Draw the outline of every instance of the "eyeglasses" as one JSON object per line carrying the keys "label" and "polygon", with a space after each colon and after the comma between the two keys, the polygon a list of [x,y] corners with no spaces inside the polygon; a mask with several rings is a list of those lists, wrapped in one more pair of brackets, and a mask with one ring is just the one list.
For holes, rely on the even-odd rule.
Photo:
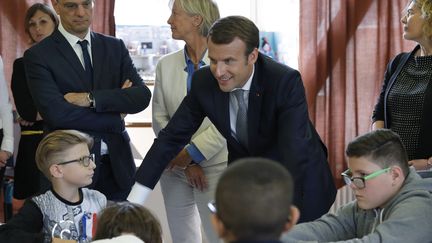
{"label": "eyeglasses", "polygon": [[63,4],[62,4],[64,8],[68,11],[72,12],[77,10],[79,8],[79,4],[80,5],[86,10],[91,9],[93,6],[93,0],[87,0],[80,4],[76,3],[71,2],[67,2]]}
{"label": "eyeglasses", "polygon": [[390,171],[391,167],[387,167],[389,168],[382,169],[374,172],[368,175],[361,177],[351,177],[351,170],[349,169],[341,173],[346,184],[349,185],[352,183],[359,189],[362,189],[366,187],[365,181],[376,177],[389,171]]}
{"label": "eyeglasses", "polygon": [[81,163],[84,167],[88,167],[89,166],[91,161],[95,161],[95,155],[93,154],[89,154],[91,155],[81,157],[81,158],[73,160],[63,162],[56,164],[59,165],[63,165],[71,163],[77,162]]}
{"label": "eyeglasses", "polygon": [[217,213],[216,204],[214,200],[213,200],[209,202],[208,202],[207,206],[211,213],[215,214]]}

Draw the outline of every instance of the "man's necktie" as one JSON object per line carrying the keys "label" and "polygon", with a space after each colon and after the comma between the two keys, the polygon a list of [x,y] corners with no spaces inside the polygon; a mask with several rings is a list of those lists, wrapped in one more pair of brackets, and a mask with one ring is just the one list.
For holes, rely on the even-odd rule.
{"label": "man's necktie", "polygon": [[246,147],[248,147],[248,139],[247,118],[247,108],[245,102],[243,92],[245,91],[241,89],[236,89],[238,90],[233,91],[238,103],[238,110],[236,122],[236,136],[238,141]]}
{"label": "man's necktie", "polygon": [[81,47],[83,55],[84,60],[84,64],[87,81],[89,81],[92,85],[93,83],[93,71],[90,57],[87,46],[88,45],[88,41],[86,40],[82,40],[84,41],[78,41],[78,43]]}

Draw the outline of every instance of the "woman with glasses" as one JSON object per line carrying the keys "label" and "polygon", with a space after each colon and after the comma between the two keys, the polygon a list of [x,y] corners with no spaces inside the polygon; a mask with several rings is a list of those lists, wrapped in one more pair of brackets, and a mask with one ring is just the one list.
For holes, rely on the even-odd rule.
{"label": "woman with glasses", "polygon": [[399,136],[391,130],[385,129],[379,129],[356,138],[347,146],[346,153],[348,160],[348,169],[342,175],[357,199],[339,208],[335,214],[330,213],[313,222],[300,224],[296,226],[282,238],[284,242],[292,242],[312,240],[322,242],[336,241],[343,242],[431,242],[432,234],[430,227],[432,223],[432,179],[422,179],[414,170],[408,167],[408,158]]}
{"label": "woman with glasses", "polygon": [[[14,172],[14,198],[21,199],[25,199],[41,191],[41,184],[48,184],[46,180],[36,167],[35,158],[36,149],[43,136],[43,120],[38,111],[31,97],[27,82],[24,65],[23,58],[19,58],[14,61],[11,86],[18,115],[17,119],[21,128],[21,135],[17,157]],[[58,24],[57,14],[47,5],[40,3],[36,3],[27,10],[24,22],[25,31],[28,36],[31,45],[38,43],[48,36],[54,31]],[[46,190],[47,185],[43,186]]]}
{"label": "woman with glasses", "polygon": [[418,45],[409,53],[402,53],[396,56],[388,65],[384,80],[383,86],[372,116],[373,124],[373,129],[382,128],[387,128],[399,134],[406,148],[410,163],[417,169],[423,170],[432,168],[432,127],[429,125],[432,124],[432,9],[432,1],[428,0],[410,0],[401,21],[403,25],[403,39],[415,41]]}

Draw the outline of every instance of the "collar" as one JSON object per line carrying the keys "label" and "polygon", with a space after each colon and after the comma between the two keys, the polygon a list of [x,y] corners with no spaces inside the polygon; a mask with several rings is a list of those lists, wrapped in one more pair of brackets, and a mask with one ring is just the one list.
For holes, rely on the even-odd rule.
{"label": "collar", "polygon": [[[78,41],[83,41],[80,38],[72,34],[65,30],[61,22],[60,21],[58,29],[61,34],[65,37],[69,44],[73,47],[77,44]],[[84,39],[88,41],[88,46],[91,47],[91,34],[90,28]]]}
{"label": "collar", "polygon": [[[192,60],[190,58],[187,53],[186,44],[183,49],[184,53],[185,60],[186,66],[184,69],[184,71],[187,71],[187,65],[192,64],[193,64]],[[207,65],[206,64],[204,61],[204,57],[205,57],[207,53],[207,48],[203,53],[198,64],[199,67]]]}
{"label": "collar", "polygon": [[236,90],[238,89],[242,89],[246,91],[249,91],[251,86],[252,80],[254,75],[255,69],[255,65],[253,65],[253,69],[251,74],[247,82],[240,88],[234,88],[231,92]]}

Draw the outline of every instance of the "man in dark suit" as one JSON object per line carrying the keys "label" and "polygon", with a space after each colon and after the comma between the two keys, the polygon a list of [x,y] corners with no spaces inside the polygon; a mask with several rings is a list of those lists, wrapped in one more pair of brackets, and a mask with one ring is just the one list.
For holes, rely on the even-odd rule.
{"label": "man in dark suit", "polygon": [[93,187],[106,195],[109,200],[124,200],[128,194],[133,184],[135,170],[135,166],[123,118],[125,114],[140,112],[148,106],[151,96],[149,89],[145,86],[133,65],[127,49],[121,40],[90,31],[94,2],[90,0],[52,0],[53,6],[60,17],[61,23],[51,36],[26,51],[24,57],[26,71],[30,91],[37,107],[45,122],[45,128],[47,132],[57,129],[75,129],[88,133],[94,137],[95,141],[92,151],[96,156],[96,162],[97,166],[93,180]]}
{"label": "man in dark suit", "polygon": [[[144,201],[150,189],[154,187],[163,171],[171,160],[187,143],[204,118],[208,117],[227,141],[229,156],[229,162],[239,158],[252,156],[269,158],[278,161],[288,169],[294,177],[295,185],[294,204],[300,208],[303,221],[313,220],[327,212],[334,200],[336,191],[327,161],[327,150],[309,119],[304,89],[299,72],[277,62],[258,52],[259,38],[259,31],[253,22],[243,17],[233,16],[218,20],[212,27],[208,36],[208,54],[210,61],[210,66],[196,71],[193,77],[191,90],[182,103],[166,127],[160,133],[144,159],[136,175],[137,180],[127,200],[138,202]],[[177,166],[183,167],[188,166],[173,159],[170,166],[175,162]],[[238,91],[244,93],[236,97]]]}

